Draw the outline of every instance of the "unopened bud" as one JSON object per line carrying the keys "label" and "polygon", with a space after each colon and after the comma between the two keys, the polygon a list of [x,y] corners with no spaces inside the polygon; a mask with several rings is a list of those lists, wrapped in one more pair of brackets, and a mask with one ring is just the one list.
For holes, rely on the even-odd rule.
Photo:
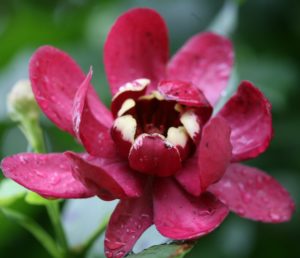
{"label": "unopened bud", "polygon": [[7,108],[10,116],[12,120],[16,121],[20,121],[23,119],[37,119],[39,114],[39,108],[34,97],[31,87],[31,84],[29,80],[20,80],[14,85],[7,98]]}

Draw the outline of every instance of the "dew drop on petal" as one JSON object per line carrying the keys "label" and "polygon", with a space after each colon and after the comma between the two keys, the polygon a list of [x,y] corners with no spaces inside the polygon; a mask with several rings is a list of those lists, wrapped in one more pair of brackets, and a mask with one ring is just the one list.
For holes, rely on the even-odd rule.
{"label": "dew drop on petal", "polygon": [[239,206],[238,205],[236,212],[238,215],[243,216],[245,213],[245,209],[243,207]]}
{"label": "dew drop on petal", "polygon": [[280,215],[272,211],[269,213],[269,215],[270,219],[274,222],[277,222],[281,220],[281,219]]}
{"label": "dew drop on petal", "polygon": [[106,239],[105,242],[106,246],[111,250],[114,250],[119,249],[125,245],[125,243],[116,241],[111,241]]}

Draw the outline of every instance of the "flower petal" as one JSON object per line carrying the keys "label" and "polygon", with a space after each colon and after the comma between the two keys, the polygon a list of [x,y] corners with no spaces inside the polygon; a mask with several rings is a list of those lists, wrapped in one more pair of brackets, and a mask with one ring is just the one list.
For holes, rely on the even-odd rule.
{"label": "flower petal", "polygon": [[231,142],[233,146],[233,161],[240,161],[256,157],[267,149],[271,140],[273,133],[272,126],[271,105],[262,92],[261,92],[248,81],[243,81],[240,85],[237,92],[226,104],[219,113],[218,115],[226,119],[232,129],[231,138]]}
{"label": "flower petal", "polygon": [[6,158],[1,162],[1,167],[5,176],[12,179],[30,190],[35,192],[45,197],[54,198],[85,198],[95,195],[93,191],[85,187],[80,181],[73,177],[70,161],[62,154],[43,154],[21,153]]}
{"label": "flower petal", "polygon": [[194,157],[187,161],[183,169],[176,174],[176,178],[188,192],[196,196],[198,196],[207,189],[209,185],[219,180],[223,176],[230,161],[232,148],[230,142],[230,129],[225,120],[219,117],[215,117],[209,121],[203,129],[202,136],[197,152]]}
{"label": "flower petal", "polygon": [[132,172],[128,166],[127,162],[116,159],[106,159],[94,157],[87,154],[81,154],[70,152],[66,152],[65,154],[70,160],[73,164],[74,173],[83,183],[93,189],[100,198],[102,198],[107,195],[108,199],[119,198],[137,197],[141,195],[143,187],[143,181],[139,174]]}
{"label": "flower petal", "polygon": [[220,224],[228,214],[228,209],[210,193],[204,193],[199,197],[195,197],[186,193],[170,178],[161,178],[155,181],[154,190],[154,223],[161,234],[167,237],[178,240],[183,239],[192,239],[206,234],[212,231],[220,225]]}
{"label": "flower petal", "polygon": [[185,82],[173,80],[164,80],[159,83],[158,87],[158,91],[163,95],[165,99],[175,101],[187,106],[198,107],[206,107],[210,109],[212,112],[212,108],[201,91],[189,82]]}
{"label": "flower petal", "polygon": [[201,118],[201,124],[204,124],[209,119],[211,115],[213,110],[211,106],[201,91],[191,83],[171,80],[164,80],[159,83],[158,90],[164,97],[166,99],[175,101],[185,106],[191,107],[195,107],[197,111],[197,115]]}
{"label": "flower petal", "polygon": [[115,152],[115,145],[111,138],[110,133],[110,124],[105,123],[105,118],[103,121],[99,121],[94,115],[89,107],[89,104],[87,96],[91,78],[92,78],[92,72],[91,68],[87,76],[78,89],[75,95],[72,110],[73,129],[77,138],[81,141],[87,151],[92,155],[102,157],[110,157],[114,156]]}
{"label": "flower petal", "polygon": [[181,166],[181,161],[180,154],[177,148],[169,142],[163,138],[163,136],[159,134],[141,134],[135,141],[130,150],[128,158],[130,167],[142,173],[159,176],[169,176],[175,173]]}
{"label": "flower petal", "polygon": [[168,79],[175,79],[192,83],[198,87],[204,94],[210,103],[210,104],[214,106],[218,100],[223,90],[226,88],[233,64],[233,52],[231,42],[222,36],[208,32],[196,35],[186,42],[184,46],[177,52],[170,62],[168,68]]}
{"label": "flower petal", "polygon": [[228,206],[231,211],[235,212],[240,216],[259,221],[276,223],[289,221],[295,208],[293,201],[287,191],[274,179],[259,169],[239,164],[233,164],[227,169],[226,173],[220,181],[216,184],[211,186],[208,190],[215,194],[222,202]]}
{"label": "flower petal", "polygon": [[[111,107],[111,111],[113,115],[115,118],[119,116],[120,116],[131,108],[135,106],[135,102],[139,97],[144,96],[148,85],[150,84],[150,80],[146,79],[138,79],[131,82],[129,82],[119,88],[119,90],[114,96],[112,100]],[[126,102],[125,104],[123,103],[129,100],[131,102],[127,108]],[[124,104],[125,106],[122,105]]]}
{"label": "flower petal", "polygon": [[118,18],[111,30],[106,41],[104,49],[104,58],[105,68],[113,95],[118,91],[119,87],[126,83],[139,78],[146,78],[151,80],[151,86],[147,88],[149,92],[156,87],[158,80],[165,76],[165,68],[168,58],[168,44],[167,29],[163,20],[159,14],[153,10],[146,8],[136,8],[127,12]]}
{"label": "flower petal", "polygon": [[133,246],[145,230],[153,224],[153,217],[152,198],[151,193],[147,192],[144,195],[138,198],[129,199],[125,200],[121,200],[111,216],[106,232],[105,239],[105,253],[107,257],[111,257],[120,258],[125,256],[128,252],[132,250]]}
{"label": "flower petal", "polygon": [[[72,123],[72,107],[75,94],[78,88],[85,78],[84,73],[72,58],[62,51],[50,46],[43,46],[36,51],[30,60],[29,73],[33,91],[36,99],[39,105],[48,118],[54,122],[58,127],[74,135]],[[103,120],[108,121],[112,120],[110,113],[100,101],[95,91],[90,87],[88,94],[89,102],[95,114],[100,113]]]}

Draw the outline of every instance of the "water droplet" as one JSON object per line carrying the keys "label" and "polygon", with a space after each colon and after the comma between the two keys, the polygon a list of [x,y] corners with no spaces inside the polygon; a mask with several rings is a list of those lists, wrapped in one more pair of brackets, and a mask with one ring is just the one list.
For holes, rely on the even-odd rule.
{"label": "water droplet", "polygon": [[113,253],[110,251],[105,251],[105,254],[107,258],[112,258],[113,257]]}
{"label": "water droplet", "polygon": [[34,169],[33,171],[35,174],[36,175],[43,178],[44,176],[44,174],[40,171],[38,169]]}
{"label": "water droplet", "polygon": [[126,252],[120,251],[116,253],[115,256],[116,258],[120,258],[124,257],[125,253]]}
{"label": "water droplet", "polygon": [[245,215],[245,210],[242,206],[238,206],[236,210],[236,213],[241,216]]}
{"label": "water droplet", "polygon": [[238,185],[240,191],[244,191],[245,189],[245,187],[243,183],[241,182],[239,182]]}
{"label": "water droplet", "polygon": [[269,213],[269,217],[273,222],[277,222],[281,220],[281,216],[278,214],[272,211]]}
{"label": "water droplet", "polygon": [[242,198],[245,203],[249,203],[250,202],[252,198],[251,194],[246,192],[247,193],[243,193]]}
{"label": "water droplet", "polygon": [[105,243],[106,247],[111,250],[114,250],[119,249],[125,245],[125,243],[116,241],[111,241],[107,239],[106,238]]}
{"label": "water droplet", "polygon": [[25,156],[21,156],[19,157],[21,164],[23,164],[24,165],[28,163],[28,158],[24,157]]}

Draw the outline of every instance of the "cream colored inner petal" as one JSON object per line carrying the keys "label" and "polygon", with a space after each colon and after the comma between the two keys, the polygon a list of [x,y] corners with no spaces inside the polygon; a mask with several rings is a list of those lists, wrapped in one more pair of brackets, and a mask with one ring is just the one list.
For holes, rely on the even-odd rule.
{"label": "cream colored inner petal", "polygon": [[119,117],[126,113],[126,112],[132,108],[136,105],[135,101],[132,99],[130,98],[125,101],[124,102],[121,107],[117,114],[118,116]]}
{"label": "cream colored inner petal", "polygon": [[114,121],[114,128],[120,132],[121,132],[123,140],[133,143],[134,142],[135,132],[136,134],[137,123],[135,119],[130,115],[127,115],[119,117]]}
{"label": "cream colored inner petal", "polygon": [[193,110],[189,110],[187,111],[181,115],[180,120],[181,122],[184,126],[186,130],[192,139],[194,139],[196,135],[196,134],[200,133],[200,127],[197,116],[194,112]]}
{"label": "cream colored inner petal", "polygon": [[178,146],[178,145],[184,148],[186,146],[188,139],[188,134],[186,130],[183,126],[181,126],[177,128],[173,127],[168,128],[167,137],[166,139],[171,143],[176,146]]}
{"label": "cream colored inner petal", "polygon": [[150,80],[145,78],[140,78],[142,79],[138,79],[131,82],[129,82],[123,85],[119,88],[119,92],[130,91],[139,91],[143,90],[146,86],[150,84]]}
{"label": "cream colored inner petal", "polygon": [[163,95],[160,92],[156,91],[152,91],[150,94],[142,96],[138,99],[143,100],[151,100],[155,98],[158,100],[163,101],[161,100],[165,100],[164,99]]}

